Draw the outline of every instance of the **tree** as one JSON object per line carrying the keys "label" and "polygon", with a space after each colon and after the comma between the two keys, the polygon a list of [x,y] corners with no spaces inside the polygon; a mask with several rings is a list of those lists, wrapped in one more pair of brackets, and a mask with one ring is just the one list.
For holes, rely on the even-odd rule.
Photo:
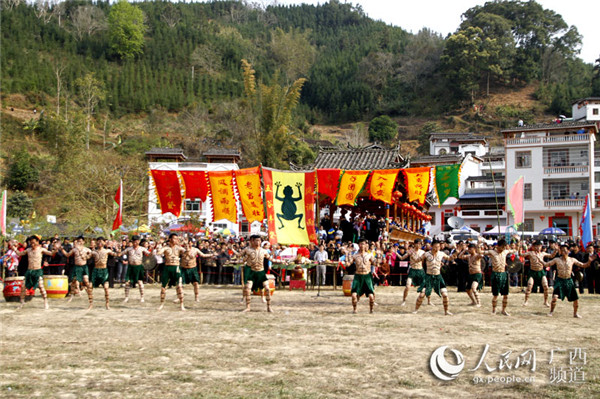
{"label": "tree", "polygon": [[64,72],[68,65],[67,61],[64,57],[59,55],[51,56],[50,62],[51,61],[53,72],[56,79],[56,94],[57,98],[56,105],[56,115],[59,116],[60,114],[60,96],[62,85],[62,77]]}
{"label": "tree", "polygon": [[112,6],[108,16],[109,34],[109,39],[111,48],[120,58],[125,59],[133,58],[137,55],[142,53],[142,49],[144,44],[144,35],[146,31],[145,18],[143,11],[136,6],[132,5],[125,0],[120,0]]}
{"label": "tree", "polygon": [[350,133],[347,138],[348,144],[353,147],[358,148],[363,147],[368,144],[368,130],[364,123],[359,122],[354,125]]}
{"label": "tree", "polygon": [[9,188],[15,190],[24,190],[32,183],[38,180],[39,174],[38,170],[33,166],[31,157],[28,151],[23,147],[13,155],[12,160],[9,166],[6,183]]}
{"label": "tree", "polygon": [[94,112],[97,105],[100,101],[105,99],[106,95],[103,82],[102,82],[95,78],[94,72],[86,74],[83,78],[78,78],[76,81],[76,85],[79,89],[79,99],[81,104],[84,108],[86,115],[86,149],[89,149],[90,127],[92,115]]}
{"label": "tree", "polygon": [[71,15],[71,21],[74,33],[77,39],[80,41],[86,36],[91,36],[96,33],[105,30],[107,27],[106,17],[103,11],[97,7],[90,5],[84,5],[76,8]]}
{"label": "tree", "polygon": [[440,132],[443,128],[436,122],[426,122],[420,130],[420,134],[418,138],[419,145],[417,149],[419,154],[428,155],[430,154],[430,143],[429,138],[430,134],[436,132]]}
{"label": "tree", "polygon": [[7,213],[8,217],[14,217],[23,220],[27,219],[32,214],[33,208],[33,204],[31,200],[27,194],[23,191],[17,190],[8,197],[7,204]]}
{"label": "tree", "polygon": [[591,96],[600,96],[600,57],[594,61],[596,62],[596,63],[593,69],[592,86],[592,91]]}
{"label": "tree", "polygon": [[393,139],[397,137],[398,131],[398,126],[396,122],[386,115],[382,115],[374,118],[370,123],[368,128],[369,136],[369,141],[371,142],[388,143]]}
{"label": "tree", "polygon": [[308,38],[310,31],[300,32],[291,28],[287,33],[278,27],[272,34],[271,42],[269,48],[273,59],[283,72],[288,83],[302,76],[306,76],[315,59],[315,50]]}
{"label": "tree", "polygon": [[166,23],[169,28],[173,28],[180,22],[182,17],[181,12],[173,3],[167,2],[164,7],[160,15],[161,19]]}
{"label": "tree", "polygon": [[405,48],[404,52],[400,57],[400,67],[399,72],[401,80],[411,87],[416,93],[424,84],[424,82],[432,76],[440,64],[440,58],[442,54],[444,46],[444,40],[440,35],[426,28],[424,28],[415,35],[410,38]]}

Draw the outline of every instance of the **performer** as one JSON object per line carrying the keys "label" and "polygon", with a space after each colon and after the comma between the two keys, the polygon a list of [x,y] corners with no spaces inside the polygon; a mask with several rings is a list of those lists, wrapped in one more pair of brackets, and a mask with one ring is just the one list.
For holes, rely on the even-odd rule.
{"label": "performer", "polygon": [[461,253],[458,258],[468,261],[468,269],[469,273],[468,280],[468,287],[466,292],[473,303],[469,304],[472,306],[481,307],[478,291],[481,291],[483,287],[483,276],[481,268],[481,259],[483,258],[483,254],[481,253],[480,248],[477,244],[472,243],[468,245],[467,253]]}
{"label": "performer", "polygon": [[244,269],[244,295],[246,302],[246,307],[243,312],[249,312],[250,308],[252,287],[255,286],[265,288],[266,301],[267,305],[267,311],[272,313],[271,302],[271,297],[268,280],[264,268],[264,258],[269,259],[276,263],[283,263],[274,259],[265,249],[261,247],[261,239],[259,235],[252,235],[249,240],[251,245],[245,248],[241,253],[242,258],[244,262],[249,268]]}
{"label": "performer", "polygon": [[157,253],[165,258],[165,266],[161,278],[161,293],[159,310],[163,309],[166,296],[166,287],[176,286],[177,296],[179,300],[181,310],[185,311],[183,295],[183,282],[180,269],[180,257],[185,253],[186,249],[179,245],[179,237],[174,233],[170,233],[168,241],[168,245],[164,246],[157,251]]}
{"label": "performer", "polygon": [[[421,258],[425,252],[421,248],[421,239],[417,239],[412,243],[410,244],[409,249],[405,255],[399,256],[399,260],[403,260],[409,257],[410,269],[407,278],[402,302],[400,306],[405,306],[407,297],[410,290],[411,285],[418,287],[422,284],[425,278],[425,272],[423,268],[423,264]],[[433,305],[429,294],[427,298],[428,305]]]}
{"label": "performer", "polygon": [[118,256],[118,254],[107,248],[105,248],[106,241],[103,237],[99,237],[96,241],[96,249],[91,253],[95,261],[95,265],[88,288],[88,296],[90,304],[88,310],[93,307],[93,290],[94,286],[99,285],[103,286],[105,295],[105,306],[107,310],[110,310],[109,301],[109,275],[107,267],[108,256]]}
{"label": "performer", "polygon": [[557,277],[555,281],[554,288],[550,310],[548,316],[552,316],[555,309],[558,297],[562,300],[566,297],[569,302],[573,302],[573,314],[575,318],[582,318],[578,313],[578,294],[571,276],[573,266],[577,266],[583,268],[589,267],[592,261],[598,258],[598,256],[594,254],[590,255],[589,259],[586,263],[582,263],[575,259],[576,258],[569,257],[569,246],[564,244],[560,246],[560,256],[544,264],[544,266],[549,267],[556,265],[557,271]]}
{"label": "performer", "polygon": [[503,296],[502,309],[501,315],[510,316],[510,315],[506,310],[508,302],[509,288],[509,283],[508,276],[506,272],[506,258],[508,254],[518,253],[518,250],[509,249],[506,240],[502,239],[497,242],[496,249],[487,250],[483,253],[491,258],[492,266],[492,271],[491,282],[493,298],[492,301],[492,314],[496,313],[497,302],[499,294]]}
{"label": "performer", "polygon": [[358,240],[359,250],[356,254],[347,257],[346,264],[349,266],[354,263],[356,270],[351,289],[353,313],[357,313],[357,304],[360,297],[364,294],[369,298],[369,303],[370,313],[373,313],[373,309],[375,303],[373,281],[371,270],[371,266],[375,260],[373,254],[368,251],[369,247],[366,239],[362,239]]}
{"label": "performer", "polygon": [[42,263],[43,255],[48,255],[53,256],[55,252],[50,252],[42,247],[37,236],[28,237],[29,247],[22,251],[18,251],[18,245],[15,240],[9,243],[11,249],[20,257],[27,255],[28,263],[28,269],[25,274],[25,283],[21,290],[20,297],[20,303],[19,310],[23,307],[27,290],[39,288],[39,290],[44,302],[44,309],[49,309],[47,297],[43,282],[43,276]]}
{"label": "performer", "polygon": [[531,293],[534,284],[536,284],[543,287],[544,297],[544,306],[551,307],[548,301],[549,287],[548,282],[544,268],[544,259],[550,256],[550,254],[541,251],[542,243],[539,241],[535,241],[531,248],[532,250],[527,252],[521,253],[521,255],[528,258],[530,262],[530,269],[528,273],[528,281],[525,295],[525,299],[522,306],[527,306],[529,297]]}
{"label": "performer", "polygon": [[140,302],[144,303],[144,290],[143,279],[145,274],[145,270],[142,264],[143,258],[144,255],[148,256],[152,253],[142,246],[140,246],[140,237],[135,234],[132,238],[132,246],[124,249],[120,252],[119,256],[126,255],[129,263],[127,273],[125,288],[125,294],[124,303],[128,303],[130,290],[132,283],[135,287],[136,281],[138,285],[140,293]]}
{"label": "performer", "polygon": [[445,260],[450,260],[455,259],[457,255],[456,253],[450,256],[440,250],[440,242],[436,240],[433,242],[431,251],[423,254],[418,260],[422,261],[427,260],[427,269],[425,277],[421,285],[418,289],[419,295],[416,302],[415,309],[413,313],[417,313],[419,308],[421,305],[425,296],[430,296],[433,289],[442,298],[445,315],[453,315],[449,310],[449,298],[445,282],[440,273],[442,262]]}
{"label": "performer", "polygon": [[71,272],[71,293],[68,302],[71,302],[74,296],[80,296],[81,283],[88,292],[88,299],[90,303],[89,309],[92,307],[92,300],[90,299],[89,286],[89,280],[87,262],[92,256],[92,251],[83,245],[85,241],[83,236],[79,236],[74,240],[73,247],[68,253],[63,250],[63,252],[67,258],[74,257],[74,266]]}
{"label": "performer", "polygon": [[187,241],[184,247],[185,251],[181,259],[181,275],[183,284],[193,284],[195,297],[195,302],[199,302],[199,291],[200,277],[197,268],[197,257],[207,258],[215,256],[210,254],[205,254],[195,247],[191,241]]}

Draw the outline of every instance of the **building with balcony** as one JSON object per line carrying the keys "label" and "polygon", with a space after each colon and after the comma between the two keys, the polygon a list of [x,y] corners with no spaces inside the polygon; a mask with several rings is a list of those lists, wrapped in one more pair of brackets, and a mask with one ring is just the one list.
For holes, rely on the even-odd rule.
{"label": "building with balcony", "polygon": [[429,138],[430,144],[430,155],[436,155],[459,154],[463,156],[463,157],[469,154],[480,157],[484,155],[488,152],[486,139],[473,133],[451,132],[442,132],[438,133],[431,133]]}
{"label": "building with balcony", "polygon": [[600,121],[600,97],[589,97],[576,100],[572,103],[572,119],[575,121],[581,121],[596,122]]}
{"label": "building with balcony", "polygon": [[[596,216],[596,190],[600,190],[600,185],[596,185],[595,178],[596,168],[600,173],[600,167],[595,167],[594,150],[598,127],[596,123],[588,121],[567,122],[523,126],[502,130],[505,144],[506,162],[506,196],[519,177],[524,176],[524,199],[525,221],[523,229],[527,231],[540,231],[547,227],[555,226],[565,231],[569,237],[579,236],[578,227],[585,197],[588,193],[592,193],[592,211]],[[512,215],[507,215],[506,224],[513,224]]]}

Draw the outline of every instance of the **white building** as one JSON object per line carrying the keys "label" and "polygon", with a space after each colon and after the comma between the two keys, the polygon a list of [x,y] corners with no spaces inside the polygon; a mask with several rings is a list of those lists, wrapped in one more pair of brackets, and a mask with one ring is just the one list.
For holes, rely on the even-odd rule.
{"label": "white building", "polygon": [[472,133],[441,132],[443,133],[431,133],[429,137],[430,143],[430,155],[438,155],[459,154],[463,156],[470,154],[474,156],[481,157],[485,155],[488,151],[487,146],[487,142],[485,138],[477,136]]}
{"label": "white building", "polygon": [[600,121],[600,97],[590,97],[586,98],[579,99],[573,102],[572,107],[572,117],[573,121],[581,121],[596,122]]}
{"label": "white building", "polygon": [[[166,226],[175,223],[182,223],[191,219],[199,220],[208,229],[214,231],[227,228],[236,235],[252,232],[260,231],[260,222],[249,226],[243,214],[238,200],[238,224],[225,220],[212,221],[212,209],[210,195],[203,203],[199,198],[191,199],[186,199],[179,219],[170,213],[162,214],[157,201],[154,183],[150,176],[148,195],[148,224],[161,224]],[[215,149],[203,153],[206,162],[188,162],[182,150],[177,148],[154,148],[146,153],[149,163],[148,167],[152,170],[193,171],[216,171],[239,170],[238,162],[240,158],[240,151]]]}
{"label": "white building", "polygon": [[[569,237],[579,236],[578,227],[585,197],[590,191],[593,195],[592,210],[597,222],[600,215],[595,209],[598,195],[600,191],[600,183],[596,182],[595,175],[600,176],[600,167],[594,164],[594,148],[599,126],[594,122],[584,121],[568,122],[524,126],[503,130],[506,155],[506,197],[516,181],[523,175],[525,184],[524,195],[524,204],[525,216],[524,231],[540,231],[545,228],[555,226],[565,231]],[[511,215],[507,215],[507,225],[513,224],[513,220]],[[575,114],[577,105],[572,106]]]}

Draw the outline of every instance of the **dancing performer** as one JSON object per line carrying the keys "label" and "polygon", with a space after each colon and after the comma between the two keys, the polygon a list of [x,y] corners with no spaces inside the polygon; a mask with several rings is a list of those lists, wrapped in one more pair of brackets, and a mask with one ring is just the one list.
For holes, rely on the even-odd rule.
{"label": "dancing performer", "polygon": [[544,264],[545,267],[550,267],[556,265],[557,271],[557,277],[554,284],[554,290],[552,298],[549,316],[553,316],[558,297],[562,300],[566,297],[569,302],[573,302],[573,314],[575,318],[582,318],[578,313],[578,301],[579,297],[571,276],[573,266],[577,266],[582,268],[586,268],[590,266],[591,262],[598,258],[598,256],[593,254],[589,256],[589,260],[585,263],[580,262],[574,258],[569,257],[569,246],[564,244],[560,246],[560,256]]}
{"label": "dancing performer", "polygon": [[274,259],[265,249],[261,247],[261,239],[259,235],[252,235],[249,240],[251,245],[247,247],[241,252],[243,262],[249,267],[244,269],[244,289],[243,291],[246,303],[246,307],[243,312],[250,312],[252,286],[263,287],[265,291],[267,307],[267,312],[272,312],[271,303],[271,296],[269,284],[264,266],[264,259],[269,259],[275,263],[283,263]]}
{"label": "dancing performer", "polygon": [[180,258],[186,251],[186,249],[179,245],[179,237],[174,233],[170,233],[168,241],[168,245],[164,246],[157,251],[157,253],[165,258],[165,265],[161,277],[161,293],[159,310],[163,309],[166,296],[166,292],[167,284],[169,287],[176,286],[177,296],[179,300],[181,310],[185,312],[183,293],[183,282],[180,269]]}
{"label": "dancing performer", "polygon": [[63,253],[67,258],[72,257],[74,258],[74,266],[71,272],[71,293],[67,302],[71,302],[74,296],[80,296],[81,284],[88,292],[89,308],[92,308],[92,301],[89,296],[89,279],[87,262],[92,256],[92,251],[83,245],[85,241],[83,236],[79,236],[74,240],[72,249],[68,253],[62,249]]}
{"label": "dancing performer", "polygon": [[370,313],[373,313],[373,309],[375,303],[373,281],[371,270],[371,265],[374,263],[375,259],[372,253],[368,251],[369,247],[366,239],[362,239],[358,240],[359,250],[356,254],[347,257],[346,263],[349,267],[353,262],[356,268],[356,270],[351,289],[353,313],[357,313],[357,304],[359,299],[363,294],[369,298],[369,305]]}
{"label": "dancing performer", "polygon": [[215,256],[211,254],[205,254],[196,247],[189,240],[184,246],[185,251],[181,259],[181,275],[183,284],[192,284],[194,289],[195,298],[195,302],[199,302],[199,291],[200,277],[197,268],[197,257],[208,258]]}
{"label": "dancing performer", "polygon": [[20,301],[19,310],[24,306],[26,290],[39,288],[39,290],[44,302],[44,309],[49,309],[46,291],[44,287],[43,280],[42,260],[44,255],[54,256],[55,252],[51,252],[42,247],[37,236],[28,237],[29,247],[22,251],[18,251],[18,245],[15,240],[9,243],[10,247],[19,257],[27,255],[28,263],[28,269],[25,274],[25,281],[20,294]]}
{"label": "dancing performer", "polygon": [[[407,297],[410,290],[411,285],[418,287],[422,284],[425,278],[425,272],[423,268],[422,257],[425,252],[421,248],[421,239],[417,239],[412,243],[410,244],[409,249],[405,255],[399,257],[400,260],[405,260],[408,256],[410,269],[408,274],[404,291],[403,300],[400,306],[405,306]],[[427,296],[428,305],[432,305],[430,295]]]}
{"label": "dancing performer", "polygon": [[98,285],[103,285],[105,297],[105,306],[107,310],[110,310],[109,301],[109,275],[107,267],[108,256],[118,256],[118,254],[105,247],[106,241],[103,237],[99,237],[96,241],[96,249],[92,252],[95,262],[95,266],[88,287],[89,309],[93,308],[93,288]]}
{"label": "dancing performer", "polygon": [[478,291],[481,291],[483,287],[483,276],[481,268],[481,260],[483,256],[478,245],[473,243],[468,245],[467,253],[461,253],[458,258],[468,261],[468,270],[469,274],[468,279],[468,285],[466,292],[471,300],[471,306],[481,307]]}
{"label": "dancing performer", "polygon": [[528,258],[530,262],[530,268],[528,274],[528,279],[523,306],[527,306],[530,295],[534,284],[543,287],[544,299],[544,306],[551,307],[548,301],[549,291],[549,287],[548,282],[544,268],[544,259],[550,256],[550,254],[541,251],[542,243],[539,241],[535,241],[532,246],[530,251],[521,253],[521,255]]}
{"label": "dancing performer", "polygon": [[413,313],[417,313],[423,301],[425,296],[430,296],[433,290],[442,297],[444,310],[445,315],[453,315],[449,310],[449,298],[445,282],[440,273],[442,264],[442,261],[455,259],[457,255],[456,253],[450,256],[440,250],[440,242],[436,240],[433,242],[431,251],[423,254],[420,258],[416,259],[421,261],[425,260],[427,263],[427,268],[425,277],[421,285],[418,289],[419,295],[416,302],[415,309]]}
{"label": "dancing performer", "polygon": [[497,244],[496,249],[487,250],[483,253],[491,258],[492,266],[492,271],[491,282],[493,299],[492,300],[492,314],[496,313],[497,302],[499,294],[503,296],[502,306],[502,310],[501,314],[507,316],[511,316],[506,310],[508,304],[509,286],[508,276],[506,272],[506,258],[508,254],[518,253],[518,250],[510,249],[504,239],[500,239]]}
{"label": "dancing performer", "polygon": [[119,255],[126,255],[129,263],[127,273],[125,288],[125,294],[124,303],[128,303],[131,285],[135,285],[137,282],[140,292],[140,302],[144,303],[144,288],[143,279],[145,274],[145,270],[142,263],[144,255],[148,256],[152,253],[142,246],[140,246],[140,237],[135,234],[132,238],[132,246],[123,249]]}

